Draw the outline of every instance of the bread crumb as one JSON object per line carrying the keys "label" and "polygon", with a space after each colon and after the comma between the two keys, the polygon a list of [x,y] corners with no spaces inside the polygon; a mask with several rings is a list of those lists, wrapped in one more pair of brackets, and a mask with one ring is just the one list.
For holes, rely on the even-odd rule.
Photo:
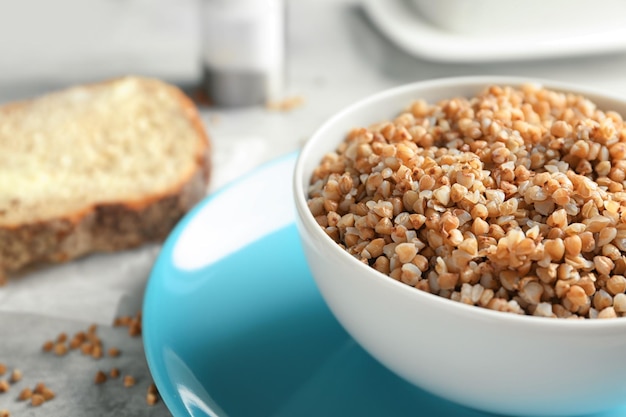
{"label": "bread crumb", "polygon": [[266,106],[268,110],[277,111],[289,111],[293,110],[298,107],[302,106],[304,103],[304,97],[295,95],[297,96],[286,97],[281,100],[272,101],[268,102]]}
{"label": "bread crumb", "polygon": [[219,115],[215,114],[211,116],[209,120],[211,124],[216,125],[220,123],[221,121],[221,119]]}
{"label": "bread crumb", "polygon": [[94,381],[95,384],[101,384],[107,381],[107,377],[105,373],[101,371],[98,371],[95,376]]}
{"label": "bread crumb", "polygon": [[134,386],[136,382],[134,378],[135,377],[129,376],[131,375],[126,375],[123,380],[123,383],[126,388]]}
{"label": "bread crumb", "polygon": [[41,405],[45,402],[45,398],[40,394],[34,394],[31,399],[31,405],[35,407],[37,407]]}
{"label": "bread crumb", "polygon": [[31,398],[33,394],[32,390],[30,388],[26,387],[27,388],[22,389],[17,399],[19,401],[25,401],[31,399]]}
{"label": "bread crumb", "polygon": [[4,380],[0,380],[0,393],[4,393],[8,391],[10,387],[8,381]]}
{"label": "bread crumb", "polygon": [[10,382],[13,383],[19,382],[22,378],[22,371],[17,368],[13,370],[10,377]]}
{"label": "bread crumb", "polygon": [[114,367],[110,371],[110,377],[113,378],[118,378],[120,374],[120,373],[119,369]]}

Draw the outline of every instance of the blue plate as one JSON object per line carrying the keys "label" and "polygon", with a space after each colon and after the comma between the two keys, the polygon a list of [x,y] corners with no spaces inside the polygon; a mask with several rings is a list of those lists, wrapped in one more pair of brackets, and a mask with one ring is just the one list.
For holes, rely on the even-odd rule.
{"label": "blue plate", "polygon": [[[143,336],[149,368],[165,403],[175,416],[250,417],[447,416],[484,416],[488,415],[443,400],[413,386],[388,371],[360,348],[331,315],[315,285],[306,264],[294,223],[295,210],[292,206],[291,180],[296,155],[289,155],[271,163],[209,197],[184,218],[166,242],[152,272],[146,291],[143,315]],[[610,417],[626,415],[625,408],[601,415]]]}

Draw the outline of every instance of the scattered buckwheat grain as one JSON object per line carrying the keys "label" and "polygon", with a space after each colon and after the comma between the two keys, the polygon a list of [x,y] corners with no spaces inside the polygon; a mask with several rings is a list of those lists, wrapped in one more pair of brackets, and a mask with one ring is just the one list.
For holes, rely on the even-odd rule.
{"label": "scattered buckwheat grain", "polygon": [[45,399],[43,395],[41,394],[33,394],[31,398],[31,404],[32,406],[37,407],[41,405],[45,402]]}
{"label": "scattered buckwheat grain", "polygon": [[97,384],[101,384],[107,381],[107,376],[104,372],[99,370],[96,374],[94,379],[94,383]]}
{"label": "scattered buckwheat grain", "polygon": [[93,351],[94,346],[90,343],[86,342],[80,346],[81,353],[84,355],[91,355]]}
{"label": "scattered buckwheat grain", "polygon": [[136,382],[134,377],[130,375],[126,375],[123,379],[123,385],[128,388],[134,386]]}
{"label": "scattered buckwheat grain", "polygon": [[16,368],[12,372],[9,380],[11,383],[15,383],[20,381],[22,378],[22,371]]}
{"label": "scattered buckwheat grain", "polygon": [[53,348],[55,355],[59,356],[63,356],[67,354],[68,350],[68,348],[66,344],[61,342],[62,343],[56,343]]}
{"label": "scattered buckwheat grain", "polygon": [[151,406],[157,403],[158,401],[158,399],[157,395],[152,393],[148,392],[146,396],[146,403]]}
{"label": "scattered buckwheat grain", "polygon": [[46,387],[46,385],[42,382],[38,382],[33,390],[33,393],[36,394],[42,394],[44,391]]}
{"label": "scattered buckwheat grain", "polygon": [[146,400],[147,404],[151,406],[157,403],[158,401],[158,392],[155,384],[151,383],[153,384],[150,384],[147,391]]}
{"label": "scattered buckwheat grain", "polygon": [[100,344],[96,344],[93,348],[91,354],[92,358],[97,359],[103,358],[102,357],[103,355],[102,348]]}
{"label": "scattered buckwheat grain", "polygon": [[20,393],[18,397],[18,401],[25,401],[31,399],[31,398],[33,394],[32,390],[30,388],[26,387],[20,391]]}
{"label": "scattered buckwheat grain", "polygon": [[45,387],[42,392],[41,394],[44,398],[45,401],[49,401],[55,398],[56,394],[50,389],[51,388]]}

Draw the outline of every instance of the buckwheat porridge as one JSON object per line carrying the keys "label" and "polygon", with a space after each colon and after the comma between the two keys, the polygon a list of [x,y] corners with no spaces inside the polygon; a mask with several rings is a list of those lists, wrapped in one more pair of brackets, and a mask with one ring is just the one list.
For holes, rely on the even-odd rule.
{"label": "buckwheat porridge", "polygon": [[531,84],[520,87],[492,86],[472,98],[457,97],[430,104],[418,99],[392,121],[353,129],[335,151],[325,155],[311,178],[308,205],[321,228],[350,254],[379,271],[412,287],[460,302],[505,312],[560,318],[606,318],[626,316],[626,126],[618,112],[599,110],[593,102],[583,96],[557,92]]}

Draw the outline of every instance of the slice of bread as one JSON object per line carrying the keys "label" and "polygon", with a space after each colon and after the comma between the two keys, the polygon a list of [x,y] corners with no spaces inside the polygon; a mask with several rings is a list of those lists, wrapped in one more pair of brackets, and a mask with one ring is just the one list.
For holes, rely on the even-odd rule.
{"label": "slice of bread", "polygon": [[91,252],[119,250],[163,239],[185,212],[205,196],[210,170],[210,144],[195,106],[178,88],[154,79],[127,77],[96,84],[73,87],[32,100],[0,106],[0,276],[34,263],[67,261]]}

